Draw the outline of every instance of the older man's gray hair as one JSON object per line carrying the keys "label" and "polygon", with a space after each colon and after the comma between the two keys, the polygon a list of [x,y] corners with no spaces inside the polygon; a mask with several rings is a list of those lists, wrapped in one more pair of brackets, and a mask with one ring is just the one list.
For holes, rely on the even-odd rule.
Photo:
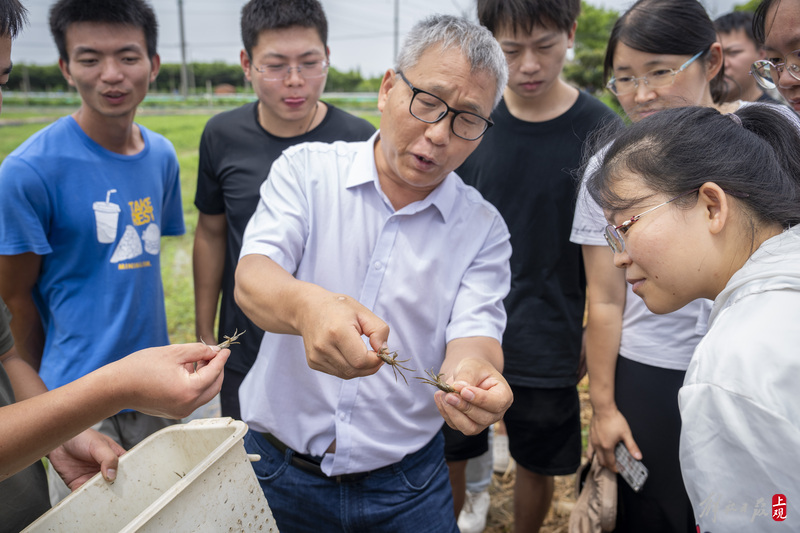
{"label": "older man's gray hair", "polygon": [[395,71],[405,71],[416,65],[423,53],[433,46],[438,45],[444,50],[454,48],[460,50],[470,64],[472,71],[486,71],[495,77],[497,84],[494,106],[499,103],[508,80],[508,68],[503,51],[489,30],[465,19],[449,15],[433,15],[415,24],[408,34],[398,55]]}

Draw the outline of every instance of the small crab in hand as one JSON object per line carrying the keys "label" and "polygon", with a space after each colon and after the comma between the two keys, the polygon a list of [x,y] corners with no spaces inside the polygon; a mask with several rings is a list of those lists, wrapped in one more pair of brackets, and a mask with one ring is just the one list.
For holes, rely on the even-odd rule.
{"label": "small crab in hand", "polygon": [[396,381],[398,372],[408,386],[408,382],[401,370],[412,372],[416,371],[407,367],[401,365],[411,359],[401,360],[397,360],[398,355],[397,352],[390,352],[385,347],[376,352],[379,358],[392,367],[394,372]]}
{"label": "small crab in hand", "polygon": [[442,379],[443,373],[435,374],[433,370],[424,370],[428,378],[418,377],[414,377],[423,382],[434,386],[443,391],[447,393],[453,393],[457,392],[455,388],[448,384]]}

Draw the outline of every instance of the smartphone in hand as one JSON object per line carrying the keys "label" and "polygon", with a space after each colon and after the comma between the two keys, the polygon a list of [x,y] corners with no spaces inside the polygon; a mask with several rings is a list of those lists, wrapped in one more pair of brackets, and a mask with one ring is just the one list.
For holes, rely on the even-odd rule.
{"label": "smartphone in hand", "polygon": [[641,461],[634,458],[621,440],[615,447],[615,454],[617,470],[623,478],[635,492],[639,492],[644,484],[648,476],[648,471]]}

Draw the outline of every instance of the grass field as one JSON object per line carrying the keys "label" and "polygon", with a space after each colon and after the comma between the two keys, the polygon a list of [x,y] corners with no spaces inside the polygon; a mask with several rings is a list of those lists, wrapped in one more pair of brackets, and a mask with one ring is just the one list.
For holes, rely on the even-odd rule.
{"label": "grass field", "polygon": [[[185,235],[178,237],[167,237],[162,239],[161,258],[170,339],[174,343],[191,342],[195,341],[193,288],[192,281],[192,247],[198,212],[193,203],[195,194],[198,163],[198,150],[201,134],[206,123],[213,114],[200,110],[194,110],[190,113],[166,114],[163,110],[156,114],[142,114],[135,120],[144,126],[167,137],[175,147],[180,165],[184,215],[187,230]],[[0,126],[0,161],[4,158],[31,135],[70,110],[15,108],[4,106],[0,117],[7,124]],[[378,114],[356,113],[377,125]]]}

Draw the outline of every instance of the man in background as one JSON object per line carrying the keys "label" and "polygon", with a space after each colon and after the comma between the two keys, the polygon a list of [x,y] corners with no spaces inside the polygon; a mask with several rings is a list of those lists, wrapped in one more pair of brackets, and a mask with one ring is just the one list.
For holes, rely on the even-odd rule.
{"label": "man in background", "polygon": [[755,101],[778,104],[780,102],[771,96],[757,84],[750,72],[753,62],[764,57],[761,46],[757,42],[754,36],[752,27],[753,21],[753,13],[745,11],[734,11],[718,18],[713,22],[723,49],[725,76],[728,88],[727,101]]}
{"label": "man in background", "polygon": [[[476,434],[499,419],[513,399],[502,374],[501,337],[505,322],[502,300],[509,290],[508,232],[498,212],[453,172],[479,144],[506,83],[507,67],[501,49],[486,29],[460,18],[438,15],[419,22],[409,33],[393,68],[384,74],[378,98],[382,129],[366,142],[306,143],[288,149],[272,166],[269,179],[263,183],[258,208],[248,224],[236,276],[236,300],[253,321],[267,331],[256,361],[241,387],[242,414],[250,429],[244,445],[262,458],[253,464],[281,531],[387,531],[400,532],[457,532],[443,450],[442,422],[464,433]],[[424,369],[452,385],[447,393],[411,377],[399,381],[383,362],[398,362],[422,376]]]}
{"label": "man in background", "polygon": [[[240,384],[256,359],[263,332],[246,317],[233,299],[234,274],[246,225],[257,206],[259,187],[266,178],[273,163],[286,148],[304,142],[358,141],[367,139],[375,130],[369,123],[320,100],[325,85],[330,55],[327,43],[327,21],[322,7],[317,0],[252,0],[243,7],[241,15],[241,31],[244,48],[241,52],[240,59],[245,76],[252,84],[258,100],[210,119],[201,137],[197,191],[194,203],[200,211],[194,244],[194,271],[196,330],[199,339],[223,341],[222,335],[247,330],[228,363],[220,399],[223,416],[241,419],[238,392]],[[220,291],[222,295],[218,334],[213,333]]]}
{"label": "man in background", "polygon": [[[504,301],[509,321],[503,338],[504,372],[516,399],[504,416],[510,453],[516,463],[514,498],[514,531],[521,533],[538,532],[549,509],[554,489],[554,476],[575,473],[581,461],[580,405],[576,386],[580,375],[585,283],[580,247],[569,241],[575,204],[575,174],[582,162],[584,141],[605,122],[620,120],[609,108],[592,96],[566,83],[561,77],[568,49],[573,46],[580,8],[580,0],[478,0],[478,20],[491,31],[505,53],[509,68],[509,80],[493,118],[495,124],[479,147],[457,171],[467,184],[473,185],[502,214],[511,234],[511,291]],[[454,493],[464,489],[454,486]]]}
{"label": "man in background", "polygon": [[[109,437],[87,428],[127,407],[170,417],[182,417],[210,399],[219,389],[222,379],[222,370],[229,351],[197,344],[192,346],[171,346],[144,350],[102,368],[59,389],[49,392],[37,373],[17,352],[11,330],[11,314],[0,297],[0,431],[3,435],[3,444],[0,448],[0,522],[2,531],[20,531],[50,508],[48,484],[41,457],[47,455],[51,465],[70,488],[76,489],[100,470],[108,482],[115,480],[118,458],[125,450]],[[12,42],[26,22],[26,10],[18,0],[0,0],[0,86],[6,84],[12,69],[11,54]],[[193,363],[197,363],[197,372],[187,375]]]}

